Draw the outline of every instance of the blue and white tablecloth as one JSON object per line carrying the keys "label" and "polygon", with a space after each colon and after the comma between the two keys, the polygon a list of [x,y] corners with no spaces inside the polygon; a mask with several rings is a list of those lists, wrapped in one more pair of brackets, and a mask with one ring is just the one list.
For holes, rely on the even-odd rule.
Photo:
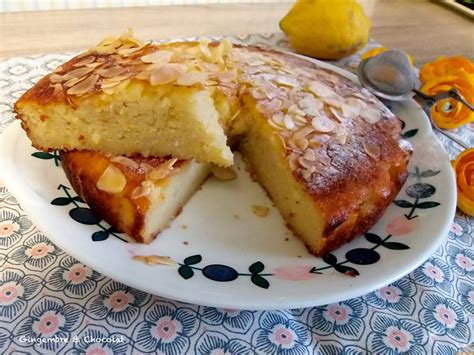
{"label": "blue and white tablecloth", "polygon": [[[36,354],[138,354],[145,353],[180,354],[367,354],[457,354],[463,348],[466,354],[474,352],[468,345],[474,341],[474,262],[473,239],[474,219],[458,212],[444,245],[420,267],[400,280],[362,297],[320,307],[273,311],[240,311],[191,305],[157,297],[116,282],[87,267],[55,246],[28,218],[15,198],[0,181],[0,354]],[[64,55],[46,55],[0,60],[0,133],[14,120],[11,110],[14,102],[33,82],[64,60]],[[453,133],[469,146],[474,146],[474,125],[469,125]],[[453,158],[461,151],[461,147],[440,133],[440,139]],[[353,70],[359,61],[358,55],[334,64]],[[261,37],[263,44],[286,45],[279,36],[270,35]]]}

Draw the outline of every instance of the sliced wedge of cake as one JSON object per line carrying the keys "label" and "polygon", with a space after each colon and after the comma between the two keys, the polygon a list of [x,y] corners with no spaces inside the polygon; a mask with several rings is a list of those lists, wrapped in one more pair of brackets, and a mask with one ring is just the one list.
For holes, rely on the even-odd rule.
{"label": "sliced wedge of cake", "polygon": [[179,213],[188,200],[203,183],[210,173],[210,164],[201,164],[191,160],[178,160],[174,158],[157,158],[110,156],[91,151],[66,151],[60,153],[62,166],[75,191],[98,215],[109,223],[116,230],[127,234],[138,242],[149,243],[154,239],[158,233],[169,226],[171,222]]}

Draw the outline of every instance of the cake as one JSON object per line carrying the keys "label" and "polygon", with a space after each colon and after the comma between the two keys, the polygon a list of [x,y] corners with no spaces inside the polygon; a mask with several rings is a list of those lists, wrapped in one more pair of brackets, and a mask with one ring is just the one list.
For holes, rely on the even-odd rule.
{"label": "cake", "polygon": [[[78,150],[67,154],[76,158],[65,159],[66,170],[73,185],[81,193],[81,186],[88,184],[90,192],[97,188],[97,183],[84,183],[78,168],[87,173],[87,159],[96,160],[108,155],[133,157],[139,153],[143,158],[169,156],[180,161],[227,166],[232,164],[232,148],[240,151],[256,179],[266,190],[292,231],[301,238],[313,255],[323,255],[370,229],[398,193],[407,176],[407,166],[411,153],[411,146],[400,137],[401,127],[400,120],[370,93],[339,74],[322,68],[315,63],[290,54],[260,47],[231,45],[228,41],[210,43],[206,41],[162,44],[142,43],[127,35],[117,38],[107,39],[96,47],[75,57],[41,80],[21,97],[15,106],[15,110],[34,146],[42,150]],[[101,200],[109,196],[112,205],[117,192],[109,192],[98,197],[93,192],[86,200],[96,210],[103,209]],[[122,218],[118,209],[108,208],[110,222],[115,226]],[[146,241],[150,238],[132,234],[137,241]],[[84,161],[81,166],[67,163],[75,159]]]}
{"label": "cake", "polygon": [[149,244],[159,232],[168,227],[170,223],[179,213],[188,200],[207,178],[210,172],[210,164],[201,164],[191,160],[179,160],[169,157],[162,158],[134,156],[130,157],[106,155],[98,152],[85,151],[64,151],[60,153],[62,167],[73,188],[84,201],[103,219],[113,226],[115,230],[125,233],[138,242]]}

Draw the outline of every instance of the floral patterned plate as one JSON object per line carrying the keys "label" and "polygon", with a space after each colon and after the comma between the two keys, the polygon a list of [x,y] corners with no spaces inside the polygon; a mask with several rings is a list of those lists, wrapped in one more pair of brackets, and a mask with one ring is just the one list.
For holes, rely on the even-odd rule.
{"label": "floral patterned plate", "polygon": [[[454,218],[456,194],[454,177],[447,154],[431,130],[428,119],[414,101],[393,104],[392,110],[404,121],[403,135],[416,147],[409,168],[409,177],[401,192],[379,222],[366,234],[323,258],[317,258],[307,253],[303,244],[293,236],[261,187],[248,177],[241,161],[237,163],[238,179],[223,183],[210,178],[203,187],[184,208],[183,213],[150,245],[139,245],[127,242],[126,236],[115,232],[80,200],[70,186],[60,166],[59,157],[54,153],[45,153],[34,150],[18,122],[11,124],[0,138],[0,152],[1,170],[5,183],[20,202],[22,207],[44,232],[61,248],[94,269],[114,279],[147,292],[190,303],[236,309],[276,309],[305,307],[331,303],[362,295],[392,282],[413,270],[431,255],[443,241]],[[149,266],[132,259],[134,255],[157,255],[170,256],[177,264],[173,266]],[[252,205],[262,205],[270,208],[269,215],[263,218],[252,213]],[[353,79],[353,75],[326,63],[318,63]],[[77,282],[89,276],[78,273]]]}

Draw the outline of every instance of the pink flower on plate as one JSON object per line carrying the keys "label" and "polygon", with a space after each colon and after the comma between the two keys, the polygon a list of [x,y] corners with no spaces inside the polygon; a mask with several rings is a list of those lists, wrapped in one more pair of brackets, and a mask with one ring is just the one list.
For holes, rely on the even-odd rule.
{"label": "pink flower on plate", "polygon": [[275,268],[274,271],[275,276],[280,279],[293,281],[308,280],[316,277],[318,275],[310,272],[313,267],[312,265],[292,265],[290,266],[283,266]]}
{"label": "pink flower on plate", "polygon": [[405,235],[410,233],[417,228],[418,223],[418,219],[413,219],[409,220],[404,216],[400,216],[393,219],[388,223],[386,228],[386,232],[394,236]]}

